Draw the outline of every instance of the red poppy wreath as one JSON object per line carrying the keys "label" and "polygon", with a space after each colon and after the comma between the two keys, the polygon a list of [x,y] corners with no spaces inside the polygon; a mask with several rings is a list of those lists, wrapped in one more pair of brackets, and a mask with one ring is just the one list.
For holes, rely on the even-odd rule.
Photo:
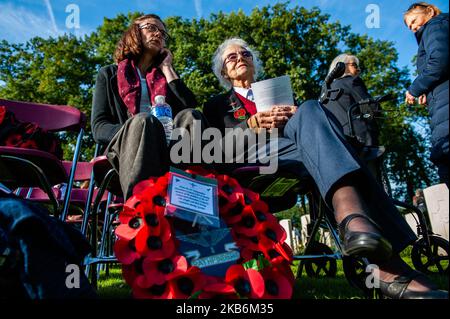
{"label": "red poppy wreath", "polygon": [[114,247],[115,255],[121,264],[124,280],[132,288],[133,298],[176,299],[197,298],[202,299],[217,298],[290,299],[292,294],[295,278],[290,267],[293,257],[290,247],[285,243],[286,233],[277,220],[269,211],[267,204],[261,201],[258,194],[241,187],[235,179],[225,175],[217,175],[201,169],[192,169],[185,172],[216,179],[218,183],[219,214],[221,218],[231,230],[232,239],[240,250],[240,257],[235,263],[230,265],[223,276],[215,276],[207,274],[198,267],[190,265],[187,258],[179,250],[179,241],[176,237],[172,218],[165,213],[169,180],[169,172],[164,176],[141,181],[134,189],[133,196],[127,200],[119,217],[120,224],[115,231],[117,238]]}

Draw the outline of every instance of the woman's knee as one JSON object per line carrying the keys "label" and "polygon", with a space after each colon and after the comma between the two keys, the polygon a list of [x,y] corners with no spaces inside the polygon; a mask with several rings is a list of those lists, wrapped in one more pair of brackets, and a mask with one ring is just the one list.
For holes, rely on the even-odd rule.
{"label": "woman's knee", "polygon": [[192,108],[188,108],[181,111],[176,115],[174,119],[174,123],[175,127],[189,127],[193,125],[197,120],[201,123],[201,127],[204,128],[205,126],[206,121],[202,112]]}

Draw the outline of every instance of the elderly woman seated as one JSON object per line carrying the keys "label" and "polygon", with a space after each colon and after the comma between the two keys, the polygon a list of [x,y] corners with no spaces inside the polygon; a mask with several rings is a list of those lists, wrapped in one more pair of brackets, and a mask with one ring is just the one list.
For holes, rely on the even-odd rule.
{"label": "elderly woman seated", "polygon": [[[242,39],[232,38],[222,43],[215,52],[213,59],[213,70],[220,82],[228,91],[209,100],[205,105],[203,111],[208,123],[224,132],[228,132],[227,128],[239,128],[252,131],[258,136],[265,129],[269,130],[278,129],[280,134],[277,139],[276,152],[266,156],[277,156],[279,168],[287,170],[300,177],[307,173],[312,177],[329,208],[334,212],[342,242],[344,254],[366,257],[372,262],[377,263],[380,269],[379,277],[382,292],[386,297],[402,299],[415,298],[448,298],[448,293],[435,288],[425,276],[413,271],[398,255],[405,247],[417,238],[385,193],[377,184],[366,167],[358,158],[351,146],[347,143],[341,127],[332,114],[316,101],[308,101],[297,107],[290,105],[275,105],[268,111],[258,112],[255,106],[251,86],[260,70],[261,63],[256,52]],[[268,163],[263,154],[258,153],[259,163]],[[235,164],[244,154],[234,154]],[[253,146],[247,144],[247,152]]]}

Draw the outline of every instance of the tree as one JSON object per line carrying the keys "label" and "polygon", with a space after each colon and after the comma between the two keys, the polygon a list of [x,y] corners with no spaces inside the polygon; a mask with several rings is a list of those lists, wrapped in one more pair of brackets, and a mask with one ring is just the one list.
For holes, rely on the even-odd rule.
{"label": "tree", "polygon": [[[254,9],[249,16],[240,11],[227,14],[220,12],[213,14],[207,19],[183,19],[179,17],[169,17],[165,21],[171,35],[168,45],[174,55],[175,67],[186,83],[196,94],[200,108],[207,99],[222,91],[211,69],[211,59],[216,48],[227,38],[234,36],[241,37],[259,52],[264,68],[263,79],[286,74],[290,76],[296,98],[299,102],[318,98],[320,91],[320,85],[327,73],[328,68],[333,58],[343,51],[355,54],[361,59],[364,70],[362,76],[373,96],[392,92],[400,99],[409,81],[407,68],[399,69],[397,65],[398,56],[392,42],[375,40],[367,36],[352,33],[350,26],[343,26],[338,22],[329,22],[330,16],[322,13],[319,8],[307,9],[297,6],[289,8],[287,2]],[[0,44],[0,80],[6,84],[0,88],[0,96],[20,100],[75,105],[89,116],[95,77],[99,67],[113,62],[112,55],[122,33],[134,18],[142,14],[136,12],[106,20],[91,34],[83,39],[67,36],[47,39],[35,38],[24,44],[10,44],[4,40]],[[383,123],[383,134],[381,138],[388,151],[387,158],[389,176],[396,187],[397,194],[405,194],[411,199],[414,189],[434,182],[436,177],[427,159],[428,146],[413,128],[413,123],[424,120],[425,112],[414,112],[398,101],[384,105],[385,109],[396,110],[396,114],[390,113]],[[92,139],[86,141],[87,147],[92,146]],[[90,158],[92,151],[85,154],[85,158]]]}

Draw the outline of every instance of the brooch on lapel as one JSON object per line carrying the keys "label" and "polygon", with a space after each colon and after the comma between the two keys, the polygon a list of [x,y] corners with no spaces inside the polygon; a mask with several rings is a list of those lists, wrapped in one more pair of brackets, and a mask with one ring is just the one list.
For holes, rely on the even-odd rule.
{"label": "brooch on lapel", "polygon": [[245,120],[246,118],[246,113],[245,109],[242,108],[242,106],[237,106],[236,103],[233,103],[232,105],[231,103],[232,109],[227,112],[233,112],[233,115],[235,119],[240,120]]}

